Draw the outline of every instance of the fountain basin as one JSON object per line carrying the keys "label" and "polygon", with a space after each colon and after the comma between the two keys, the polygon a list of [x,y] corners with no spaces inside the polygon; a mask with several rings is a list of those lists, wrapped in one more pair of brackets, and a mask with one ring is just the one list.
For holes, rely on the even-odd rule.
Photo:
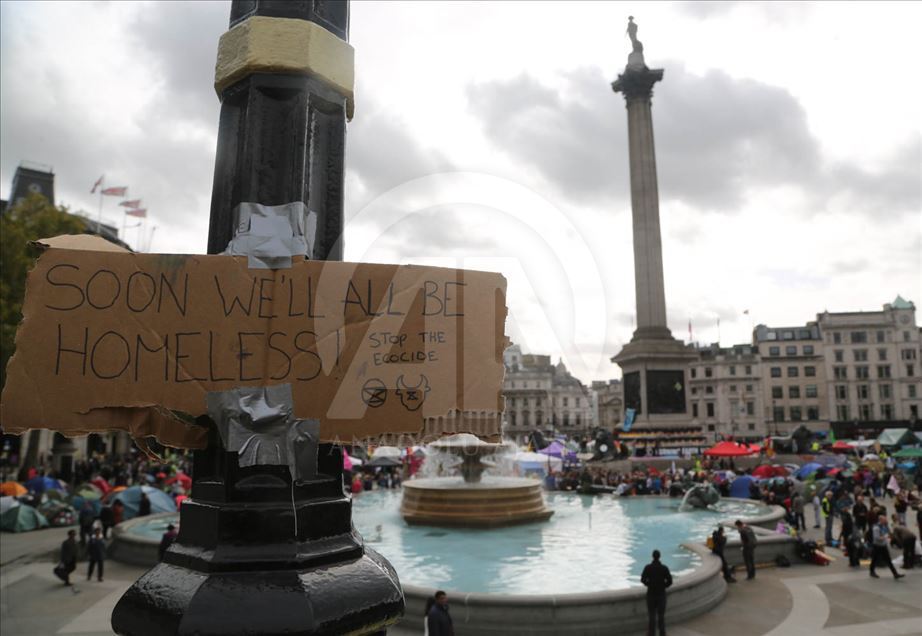
{"label": "fountain basin", "polygon": [[489,528],[548,520],[554,512],[545,506],[541,483],[533,479],[506,477],[485,477],[480,482],[468,483],[459,478],[445,478],[415,479],[404,483],[401,515],[408,524],[447,527]]}

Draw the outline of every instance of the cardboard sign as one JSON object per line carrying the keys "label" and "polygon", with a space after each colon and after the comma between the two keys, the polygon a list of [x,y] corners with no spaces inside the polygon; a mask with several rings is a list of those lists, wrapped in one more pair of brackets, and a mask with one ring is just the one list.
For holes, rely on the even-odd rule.
{"label": "cardboard sign", "polygon": [[466,421],[476,421],[481,430],[470,431],[490,437],[499,435],[505,339],[505,280],[500,274],[440,268],[296,260],[290,269],[249,269],[245,257],[117,253],[76,249],[93,241],[49,240],[27,282],[23,314],[2,397],[2,427],[9,434],[42,427],[72,435],[105,430],[128,430],[136,437],[151,435],[172,446],[202,447],[205,431],[191,423],[191,418],[206,413],[206,394],[240,387],[291,384],[296,417],[319,419],[324,441],[349,441],[389,433],[462,432]]}

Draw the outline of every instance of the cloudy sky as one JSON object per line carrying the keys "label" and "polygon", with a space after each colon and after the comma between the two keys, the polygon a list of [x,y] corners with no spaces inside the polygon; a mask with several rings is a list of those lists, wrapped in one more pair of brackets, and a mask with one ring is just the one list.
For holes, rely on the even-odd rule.
{"label": "cloudy sky", "polygon": [[[876,310],[898,294],[922,304],[922,85],[916,79],[922,52],[922,3],[424,3],[352,2],[351,41],[356,50],[357,110],[348,130],[346,251],[348,260],[430,264],[502,271],[509,280],[509,334],[527,350],[560,356],[584,382],[619,375],[608,359],[630,338],[635,313],[624,99],[609,88],[631,49],[624,32],[627,14],[635,15],[648,65],[666,70],[654,93],[654,109],[669,321],[676,336],[709,342],[728,344],[748,341],[753,324],[801,325],[821,311]],[[88,192],[100,174],[146,203],[155,252],[204,252],[219,107],[212,85],[217,38],[226,30],[229,2],[18,2],[0,2],[0,196],[7,198],[13,173],[21,159],[54,166],[58,202],[95,216],[98,200]],[[109,198],[103,217],[120,226],[114,200]],[[128,230],[127,241],[140,246],[138,230]]]}

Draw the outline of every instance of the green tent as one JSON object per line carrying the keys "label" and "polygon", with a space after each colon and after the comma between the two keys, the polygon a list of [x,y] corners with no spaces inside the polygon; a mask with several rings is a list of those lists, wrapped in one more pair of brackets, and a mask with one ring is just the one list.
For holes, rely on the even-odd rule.
{"label": "green tent", "polygon": [[889,428],[883,430],[877,439],[881,446],[886,447],[894,447],[913,444],[917,443],[917,438],[914,433],[907,428]]}
{"label": "green tent", "polygon": [[901,450],[894,453],[892,457],[899,458],[922,458],[922,448],[905,448]]}
{"label": "green tent", "polygon": [[22,532],[29,531],[50,526],[47,519],[33,507],[26,505],[19,505],[8,510],[0,516],[0,529],[9,532]]}

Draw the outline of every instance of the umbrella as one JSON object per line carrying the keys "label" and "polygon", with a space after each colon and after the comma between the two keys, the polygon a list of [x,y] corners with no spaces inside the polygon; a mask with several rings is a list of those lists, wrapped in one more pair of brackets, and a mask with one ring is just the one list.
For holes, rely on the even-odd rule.
{"label": "umbrella", "polygon": [[784,477],[788,475],[789,473],[788,469],[779,465],[772,465],[764,464],[755,468],[752,472],[752,476],[761,478]]}
{"label": "umbrella", "polygon": [[704,454],[709,456],[728,457],[750,456],[752,453],[751,449],[746,445],[742,445],[727,441],[724,441],[717,444],[713,447],[705,451]]}
{"label": "umbrella", "polygon": [[36,509],[29,506],[20,505],[9,509],[0,516],[0,529],[9,532],[22,532],[47,527],[49,524],[46,518]]}
{"label": "umbrella", "polygon": [[60,490],[66,490],[66,488],[57,480],[47,476],[37,476],[25,482],[24,486],[30,491],[40,494],[45,492],[45,490],[55,489]]}
{"label": "umbrella", "polygon": [[826,475],[831,477],[837,475],[841,470],[841,469],[837,467],[829,469],[826,473]]}
{"label": "umbrella", "polygon": [[912,448],[905,448],[901,450],[894,453],[892,457],[899,458],[922,458],[922,448],[910,447]]}
{"label": "umbrella", "polygon": [[401,449],[393,446],[380,446],[374,450],[373,457],[394,457],[399,458],[401,455]]}
{"label": "umbrella", "polygon": [[192,485],[192,478],[181,471],[174,476],[166,480],[165,485],[170,485],[178,481],[185,490],[191,489]]}
{"label": "umbrella", "polygon": [[823,468],[822,464],[815,462],[811,462],[804,465],[797,470],[794,474],[798,479],[805,479],[809,475],[813,474],[818,470]]}
{"label": "umbrella", "polygon": [[747,475],[742,475],[732,481],[730,487],[730,496],[737,498],[749,498],[750,494],[750,486],[753,482],[759,480]]}
{"label": "umbrella", "polygon": [[855,452],[855,447],[843,440],[837,440],[829,449],[837,453],[846,453]]}
{"label": "umbrella", "polygon": [[398,467],[402,465],[402,463],[399,457],[387,456],[382,456],[380,457],[376,456],[363,465],[370,467]]}
{"label": "umbrella", "polygon": [[26,494],[29,490],[17,482],[11,481],[0,483],[0,495],[16,497]]}
{"label": "umbrella", "polygon": [[89,483],[97,487],[102,493],[102,494],[106,494],[111,488],[108,482],[104,479],[100,477],[95,477],[97,478],[91,479]]}
{"label": "umbrella", "polygon": [[151,503],[151,514],[166,512],[176,512],[176,505],[173,499],[166,493],[154,487],[143,485],[123,489],[111,496],[111,503],[117,500],[122,502],[124,506],[124,516],[126,520],[137,516],[142,492],[147,495]]}

